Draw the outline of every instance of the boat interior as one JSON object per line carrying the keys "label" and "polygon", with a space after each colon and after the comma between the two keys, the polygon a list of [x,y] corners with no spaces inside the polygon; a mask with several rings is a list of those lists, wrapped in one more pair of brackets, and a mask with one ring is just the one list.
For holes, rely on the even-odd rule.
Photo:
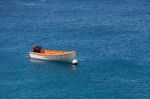
{"label": "boat interior", "polygon": [[46,55],[61,55],[65,54],[72,53],[72,51],[62,51],[50,50],[41,50],[40,53],[34,52],[34,53]]}

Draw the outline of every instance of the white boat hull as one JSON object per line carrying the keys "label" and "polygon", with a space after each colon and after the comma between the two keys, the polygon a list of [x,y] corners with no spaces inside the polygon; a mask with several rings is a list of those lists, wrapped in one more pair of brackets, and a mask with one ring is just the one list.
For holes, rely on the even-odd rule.
{"label": "white boat hull", "polygon": [[74,51],[71,52],[66,54],[58,55],[41,55],[37,53],[33,52],[29,52],[29,54],[30,58],[43,60],[56,61],[60,61],[73,62],[71,61],[76,60],[76,52]]}

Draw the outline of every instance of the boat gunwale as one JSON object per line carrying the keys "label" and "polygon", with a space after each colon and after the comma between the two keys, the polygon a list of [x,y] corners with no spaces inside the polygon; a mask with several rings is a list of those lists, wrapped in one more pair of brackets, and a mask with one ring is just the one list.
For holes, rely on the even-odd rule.
{"label": "boat gunwale", "polygon": [[[49,55],[51,54],[42,53],[30,52],[28,53],[31,54],[42,56],[58,56],[65,55],[69,54],[76,53],[76,51],[62,51],[66,53],[55,54]],[[58,52],[59,52],[59,51],[58,50]]]}

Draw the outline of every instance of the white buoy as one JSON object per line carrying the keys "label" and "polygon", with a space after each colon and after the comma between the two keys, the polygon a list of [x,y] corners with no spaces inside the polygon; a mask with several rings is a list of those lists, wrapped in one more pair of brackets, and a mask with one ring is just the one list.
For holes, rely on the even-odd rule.
{"label": "white buoy", "polygon": [[78,63],[77,59],[74,59],[72,62],[73,65],[77,65]]}

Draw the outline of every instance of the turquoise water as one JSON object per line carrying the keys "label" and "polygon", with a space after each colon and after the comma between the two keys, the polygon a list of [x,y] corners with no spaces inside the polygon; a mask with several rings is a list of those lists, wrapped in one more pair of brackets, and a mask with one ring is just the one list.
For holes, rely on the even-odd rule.
{"label": "turquoise water", "polygon": [[[0,42],[1,46],[0,51],[0,99],[101,99],[125,99],[150,99],[150,23],[150,2],[147,0],[125,0],[123,1],[117,0],[47,0],[0,0]],[[63,63],[40,61],[29,59],[28,54],[34,44],[41,44],[44,49],[65,50],[76,50],[79,62],[79,66],[73,66],[68,63]]]}

